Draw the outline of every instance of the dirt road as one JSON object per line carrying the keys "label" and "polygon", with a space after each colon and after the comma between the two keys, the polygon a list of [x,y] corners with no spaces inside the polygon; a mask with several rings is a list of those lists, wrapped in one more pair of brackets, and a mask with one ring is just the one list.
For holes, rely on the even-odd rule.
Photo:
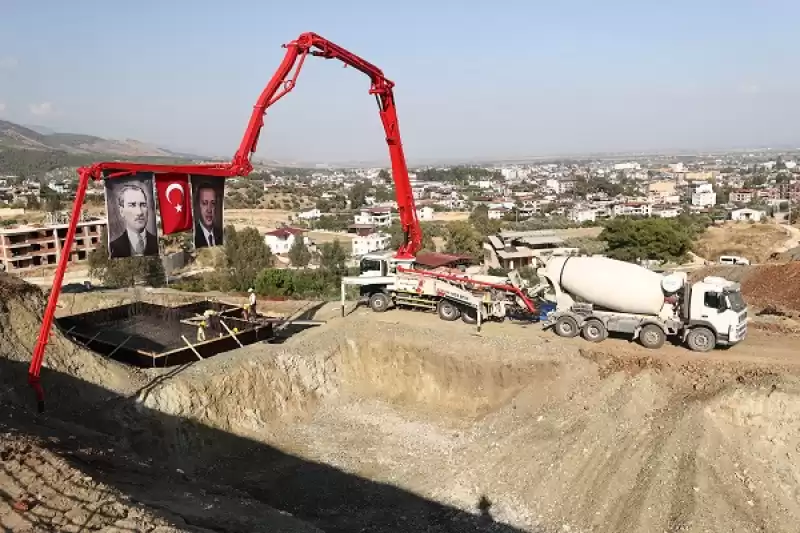
{"label": "dirt road", "polygon": [[800,228],[791,225],[781,224],[780,227],[784,229],[787,233],[789,238],[780,246],[775,248],[774,252],[779,253],[783,253],[800,246]]}

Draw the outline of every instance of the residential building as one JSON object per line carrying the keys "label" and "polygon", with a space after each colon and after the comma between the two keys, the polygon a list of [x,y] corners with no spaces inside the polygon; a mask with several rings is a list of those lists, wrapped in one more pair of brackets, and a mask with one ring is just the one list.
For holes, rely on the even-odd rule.
{"label": "residential building", "polygon": [[590,208],[575,208],[569,212],[568,218],[572,221],[577,223],[590,222],[595,222],[597,218],[597,213],[596,209]]}
{"label": "residential building", "polygon": [[714,177],[715,173],[708,171],[703,172],[686,172],[685,177],[686,181],[691,182],[699,181],[700,182],[706,182],[710,180]]}
{"label": "residential building", "polygon": [[55,181],[57,182],[52,182],[48,184],[49,188],[59,194],[65,194],[70,192],[72,188],[72,184],[67,181]]}
{"label": "residential building", "polygon": [[433,208],[429,206],[425,206],[417,208],[417,216],[418,220],[423,221],[432,221],[434,218],[434,212],[435,212]]}
{"label": "residential building", "polygon": [[613,216],[638,216],[649,217],[652,213],[652,205],[647,203],[637,203],[630,202],[613,205]]}
{"label": "residential building", "polygon": [[652,207],[652,216],[656,216],[662,218],[675,218],[679,216],[681,212],[680,208],[670,205],[656,205]]}
{"label": "residential building", "polygon": [[502,220],[509,211],[506,207],[496,207],[488,209],[488,216],[489,220]]}
{"label": "residential building", "polygon": [[561,179],[557,179],[553,178],[551,179],[547,179],[545,183],[546,187],[556,194],[563,194],[570,191],[574,189],[575,185],[575,180],[567,179],[568,180]]}
{"label": "residential building", "polygon": [[391,237],[388,233],[378,231],[356,236],[352,241],[352,255],[356,257],[364,255],[368,253],[384,250],[388,248],[391,241]]}
{"label": "residential building", "polygon": [[306,246],[311,246],[312,244],[308,237],[304,236],[305,230],[297,228],[287,227],[283,227],[264,233],[264,239],[266,244],[270,249],[273,254],[278,255],[287,254],[295,244],[296,239],[301,238]]}
{"label": "residential building", "polygon": [[751,189],[738,189],[736,190],[732,190],[729,195],[729,202],[734,203],[741,203],[745,204],[749,203],[753,201],[756,192]]}
{"label": "residential building", "polygon": [[716,205],[716,194],[713,190],[713,186],[709,183],[704,181],[694,182],[690,184],[691,199],[691,203],[693,206],[704,207],[708,207]]}
{"label": "residential building", "polygon": [[305,220],[318,220],[321,216],[321,211],[316,208],[310,210],[298,213],[297,218]]}
{"label": "residential building", "polygon": [[391,225],[392,219],[391,207],[370,207],[372,208],[361,209],[360,214],[354,216],[354,220],[355,224],[359,224],[372,225],[380,227],[387,227]]}
{"label": "residential building", "polygon": [[579,254],[579,248],[564,247],[565,241],[550,231],[537,231],[502,232],[496,235],[490,235],[483,244],[484,254],[484,265],[489,268],[501,268],[510,270],[528,266],[538,267],[543,259],[552,255],[575,255]]}
{"label": "residential building", "polygon": [[793,182],[795,183],[784,182],[777,184],[779,198],[788,199],[794,202],[800,202],[800,181]]}
{"label": "residential building", "polygon": [[735,221],[749,221],[758,222],[762,220],[767,215],[764,211],[747,208],[743,208],[741,209],[733,210],[731,213],[731,219]]}
{"label": "residential building", "polygon": [[[39,267],[56,265],[60,257],[69,227],[67,223],[51,224],[27,225],[0,229],[0,263],[6,272],[16,272],[28,270]],[[78,223],[70,257],[70,262],[82,262],[87,260],[89,253],[97,248],[101,241],[101,233],[107,224],[107,220],[89,220]]]}

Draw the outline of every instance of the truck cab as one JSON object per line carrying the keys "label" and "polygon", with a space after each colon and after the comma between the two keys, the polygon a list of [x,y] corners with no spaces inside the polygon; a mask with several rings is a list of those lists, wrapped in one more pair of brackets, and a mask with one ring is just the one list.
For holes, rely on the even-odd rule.
{"label": "truck cab", "polygon": [[[747,309],[739,284],[720,277],[710,276],[685,288],[690,292],[684,300],[683,319],[687,322],[688,330],[686,339],[692,349],[705,348],[707,342],[725,346],[735,344],[746,337],[748,316]],[[708,333],[713,333],[713,339]]]}
{"label": "truck cab", "polygon": [[389,293],[395,283],[398,266],[412,267],[414,263],[413,259],[398,259],[394,257],[395,253],[391,250],[368,253],[361,257],[359,264],[359,274],[355,276],[347,276],[342,278],[342,301],[345,297],[345,286],[358,286],[359,296],[362,301],[368,301],[371,308],[376,311],[384,311],[390,307]]}
{"label": "truck cab", "polygon": [[365,254],[361,259],[359,263],[359,278],[384,278],[395,275],[398,266],[411,267],[414,263],[413,259],[398,259],[394,257],[394,252],[390,251],[382,251]]}

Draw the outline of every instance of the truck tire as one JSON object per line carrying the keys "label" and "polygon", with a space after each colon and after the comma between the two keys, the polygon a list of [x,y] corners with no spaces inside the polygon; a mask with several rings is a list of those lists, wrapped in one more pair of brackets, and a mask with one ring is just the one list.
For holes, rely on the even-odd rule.
{"label": "truck tire", "polygon": [[466,308],[461,310],[461,317],[463,322],[471,325],[477,323],[477,310],[473,308]]}
{"label": "truck tire", "polygon": [[453,321],[458,319],[461,314],[458,308],[451,302],[445,299],[439,301],[437,307],[437,311],[439,316],[442,320],[449,321]]}
{"label": "truck tire", "polygon": [[590,319],[582,326],[582,335],[584,339],[590,342],[600,342],[604,340],[608,337],[608,331],[604,324],[599,319]]}
{"label": "truck tire", "polygon": [[696,327],[689,332],[686,339],[687,345],[692,351],[701,352],[707,352],[712,350],[716,344],[716,336],[711,329],[704,327]]}
{"label": "truck tire", "polygon": [[639,335],[639,340],[642,345],[643,346],[649,349],[657,349],[662,347],[666,340],[666,335],[661,327],[655,324],[648,324],[641,328]]}
{"label": "truck tire", "polygon": [[385,312],[389,307],[390,301],[388,295],[382,292],[376,292],[371,295],[369,299],[369,305],[371,309],[375,312]]}
{"label": "truck tire", "polygon": [[580,332],[577,321],[573,317],[567,316],[561,316],[556,321],[554,327],[555,332],[559,337],[570,338],[577,336]]}

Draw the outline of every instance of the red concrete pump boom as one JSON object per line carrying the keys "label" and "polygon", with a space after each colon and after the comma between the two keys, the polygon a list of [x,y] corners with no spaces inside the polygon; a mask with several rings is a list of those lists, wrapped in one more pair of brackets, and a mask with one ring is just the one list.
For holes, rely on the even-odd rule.
{"label": "red concrete pump boom", "polygon": [[40,412],[44,409],[44,396],[40,381],[40,373],[46,347],[80,215],[89,179],[103,180],[103,171],[115,171],[104,178],[109,179],[138,172],[199,174],[222,177],[245,176],[253,170],[250,157],[255,152],[267,109],[294,88],[299,73],[308,54],[328,59],[337,59],[369,76],[371,84],[369,93],[375,95],[389,150],[400,222],[404,233],[404,241],[397,251],[396,258],[412,259],[421,247],[422,237],[401,140],[393,90],[394,83],[386,78],[381,70],[358,56],[314,33],[302,33],[296,40],[282,46],[288,49],[282,62],[257,101],[239,148],[230,163],[187,165],[172,165],[120,162],[103,162],[80,168],[78,185],[68,232],[62,249],[47,306],[29,369],[29,382],[36,392]]}
{"label": "red concrete pump boom", "polygon": [[380,117],[384,128],[390,156],[399,217],[405,238],[397,253],[398,258],[412,259],[421,247],[422,236],[409,179],[407,166],[401,140],[393,90],[394,83],[385,77],[379,68],[354,54],[314,33],[304,33],[296,40],[284,46],[288,49],[282,63],[258,99],[240,146],[233,159],[233,165],[239,173],[251,171],[250,155],[255,152],[264,120],[265,110],[294,88],[296,80],[307,54],[330,59],[337,59],[367,75],[371,83],[369,93],[375,95],[378,104]]}

